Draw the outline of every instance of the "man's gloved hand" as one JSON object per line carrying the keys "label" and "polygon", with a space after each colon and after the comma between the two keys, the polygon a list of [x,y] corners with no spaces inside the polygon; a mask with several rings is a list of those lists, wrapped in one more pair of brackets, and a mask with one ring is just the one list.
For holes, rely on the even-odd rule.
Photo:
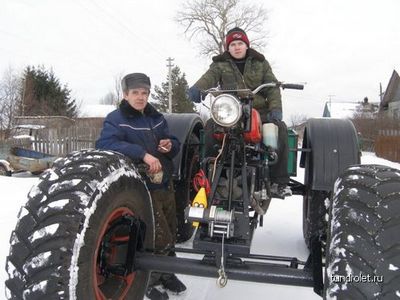
{"label": "man's gloved hand", "polygon": [[272,121],[276,120],[282,121],[282,111],[280,110],[275,109],[267,113],[267,122],[274,122]]}
{"label": "man's gloved hand", "polygon": [[193,86],[188,90],[187,95],[190,100],[194,102],[199,103],[201,102],[201,90],[196,87],[197,86]]}

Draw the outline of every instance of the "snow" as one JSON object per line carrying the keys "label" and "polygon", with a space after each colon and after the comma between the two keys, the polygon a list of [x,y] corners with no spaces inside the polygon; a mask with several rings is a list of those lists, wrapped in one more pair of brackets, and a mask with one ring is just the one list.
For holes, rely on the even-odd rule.
{"label": "snow", "polygon": [[[251,252],[255,254],[260,254],[296,257],[301,260],[307,260],[308,251],[304,243],[302,233],[302,196],[292,196],[284,200],[272,199],[269,210],[264,218],[264,226],[256,229]],[[236,281],[228,279],[226,288],[218,288],[215,278],[205,278],[183,275],[177,275],[187,286],[187,291],[180,296],[170,295],[170,299],[177,300],[215,300],[251,298],[256,299],[322,299],[313,292],[312,288],[247,282]],[[0,213],[0,238],[2,247],[0,247],[0,264],[1,268],[0,275],[0,300],[5,299],[5,290],[4,283],[8,274],[4,271],[5,259],[8,254],[11,233],[17,221],[17,215],[27,213],[19,208],[26,202],[26,195],[30,191],[31,195],[38,193],[36,189],[30,190],[32,185],[38,183],[39,179],[27,173],[20,173],[10,177],[0,176],[0,187],[3,203]],[[377,157],[372,153],[363,153],[361,161],[365,164],[381,164],[400,169],[400,164],[391,162]],[[297,180],[302,181],[303,170],[299,169]],[[45,288],[47,282],[43,282],[37,288]],[[187,247],[188,243],[177,246]],[[60,207],[64,204],[61,200]],[[11,271],[13,266],[9,266]]]}
{"label": "snow", "polygon": [[45,280],[42,281],[34,285],[28,290],[23,293],[25,299],[26,295],[27,296],[32,292],[34,292],[40,290],[45,290],[47,286],[47,281]]}
{"label": "snow", "polygon": [[48,193],[51,194],[55,193],[56,192],[65,188],[66,187],[70,187],[77,186],[81,181],[81,179],[72,179],[74,180],[65,181],[61,183],[56,183],[51,186],[50,187]]}
{"label": "snow", "polygon": [[45,126],[44,125],[30,124],[21,124],[16,126],[16,129],[33,129],[37,130],[45,128]]}
{"label": "snow", "polygon": [[45,265],[48,259],[51,255],[51,252],[49,251],[42,253],[32,258],[24,264],[23,268],[26,273],[30,268],[39,268]]}
{"label": "snow", "polygon": [[59,224],[51,224],[34,232],[29,238],[28,236],[29,241],[32,243],[37,240],[47,236],[49,235],[53,235],[57,230],[59,228]]}
{"label": "snow", "polygon": [[349,190],[349,194],[352,196],[356,196],[358,192],[358,189],[354,188],[352,188]]}
{"label": "snow", "polygon": [[362,155],[361,160],[362,164],[378,164],[387,166],[400,170],[400,163],[392,162],[376,156],[375,153],[369,152],[362,152]]}
{"label": "snow", "polygon": [[396,266],[392,264],[389,265],[389,270],[395,271],[399,270],[399,267]]}
{"label": "snow", "polygon": [[353,236],[352,235],[348,235],[347,239],[350,244],[354,243],[355,240]]}

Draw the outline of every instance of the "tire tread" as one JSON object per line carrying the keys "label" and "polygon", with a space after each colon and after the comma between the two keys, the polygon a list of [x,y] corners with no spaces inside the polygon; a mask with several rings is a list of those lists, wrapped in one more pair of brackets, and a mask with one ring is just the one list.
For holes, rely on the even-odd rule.
{"label": "tire tread", "polygon": [[[400,216],[400,205],[395,205],[399,202],[400,188],[400,171],[385,166],[375,165],[366,165],[362,166],[352,166],[337,180],[330,213],[331,219],[327,248],[327,269],[325,285],[327,296],[339,299],[353,299],[348,287],[356,289],[367,299],[387,299],[394,298],[399,291],[400,281],[400,272],[388,269],[390,264],[400,267]],[[346,288],[331,281],[327,274],[340,275],[347,275],[350,268],[358,269],[353,275],[357,275],[359,271],[366,275],[382,276],[383,282],[372,282],[348,284]],[[333,249],[341,249],[340,255]],[[348,239],[349,235],[354,235],[354,239]],[[335,222],[339,222],[341,226],[335,226]]]}
{"label": "tire tread", "polygon": [[[102,179],[113,171],[122,168],[136,169],[133,163],[121,154],[107,151],[88,150],[72,153],[65,158],[59,159],[54,163],[53,168],[46,171],[41,175],[38,184],[32,188],[28,194],[28,202],[21,208],[19,220],[10,238],[11,245],[9,254],[6,259],[6,267],[8,278],[5,283],[9,293],[9,299],[67,299],[69,292],[68,286],[69,274],[68,268],[72,255],[72,251],[76,237],[83,225],[85,209],[90,206],[97,193],[98,184]],[[44,253],[50,253],[48,260],[37,267],[29,262]],[[33,235],[37,234],[47,226],[52,224],[58,224],[57,230],[53,232],[42,232],[40,238],[32,239]],[[33,291],[34,285],[46,281],[45,293],[40,289]],[[59,209],[56,202],[64,199],[69,199],[68,203]],[[65,184],[72,180],[81,180],[75,185]]]}

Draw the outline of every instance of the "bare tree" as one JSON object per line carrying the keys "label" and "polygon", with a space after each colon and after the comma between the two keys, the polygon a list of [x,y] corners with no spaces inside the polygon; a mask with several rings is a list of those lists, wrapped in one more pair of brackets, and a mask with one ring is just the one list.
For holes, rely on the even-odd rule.
{"label": "bare tree", "polygon": [[181,10],[177,12],[176,22],[185,28],[184,31],[189,40],[196,38],[199,44],[201,55],[209,56],[223,53],[225,49],[225,42],[224,38],[227,31],[235,27],[239,27],[246,31],[251,39],[252,48],[263,48],[266,44],[266,33],[264,26],[267,19],[267,13],[262,5],[250,4],[246,4],[241,0],[187,0],[183,5]]}
{"label": "bare tree", "polygon": [[2,78],[0,82],[0,129],[3,133],[5,138],[7,138],[10,132],[13,122],[18,110],[22,104],[21,101],[21,88],[22,90],[21,78],[10,66],[4,73]]}
{"label": "bare tree", "polygon": [[122,99],[123,95],[121,84],[121,81],[123,77],[123,75],[121,72],[114,77],[114,93],[116,100],[116,101],[114,104],[120,103],[118,102]]}
{"label": "bare tree", "polygon": [[109,91],[106,95],[99,100],[100,104],[117,105],[122,98],[123,96],[122,92],[121,81],[123,76],[121,72],[114,77],[114,90]]}
{"label": "bare tree", "polygon": [[100,99],[100,104],[105,105],[115,105],[118,100],[113,92],[108,92],[105,96]]}
{"label": "bare tree", "polygon": [[308,117],[306,115],[302,114],[292,114],[290,117],[290,122],[289,127],[295,129],[293,130],[297,130],[307,121]]}

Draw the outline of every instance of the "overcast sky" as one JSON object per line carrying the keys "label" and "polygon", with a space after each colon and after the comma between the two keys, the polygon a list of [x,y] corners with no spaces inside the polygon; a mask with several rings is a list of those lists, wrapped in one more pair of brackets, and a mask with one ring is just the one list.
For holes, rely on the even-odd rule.
{"label": "overcast sky", "polygon": [[[86,103],[95,104],[113,88],[115,77],[130,72],[144,72],[150,76],[153,84],[160,85],[167,75],[166,59],[171,56],[186,75],[190,86],[207,70],[211,60],[199,56],[195,43],[186,40],[181,29],[172,20],[180,6],[181,0],[161,1],[113,0],[0,0],[0,76],[10,66],[16,70],[22,70],[25,66],[42,64],[48,68],[52,68],[61,81],[72,89],[74,97]],[[288,122],[292,114],[305,114],[309,116],[321,116],[324,104],[330,97],[333,101],[360,101],[366,96],[372,101],[379,101],[379,82],[385,88],[394,69],[400,70],[400,24],[398,17],[400,10],[400,0],[268,0],[258,0],[268,11],[268,20],[265,25],[268,30],[268,45],[261,51],[269,60],[278,79],[287,82],[306,82],[305,91],[283,91],[284,116]]]}

